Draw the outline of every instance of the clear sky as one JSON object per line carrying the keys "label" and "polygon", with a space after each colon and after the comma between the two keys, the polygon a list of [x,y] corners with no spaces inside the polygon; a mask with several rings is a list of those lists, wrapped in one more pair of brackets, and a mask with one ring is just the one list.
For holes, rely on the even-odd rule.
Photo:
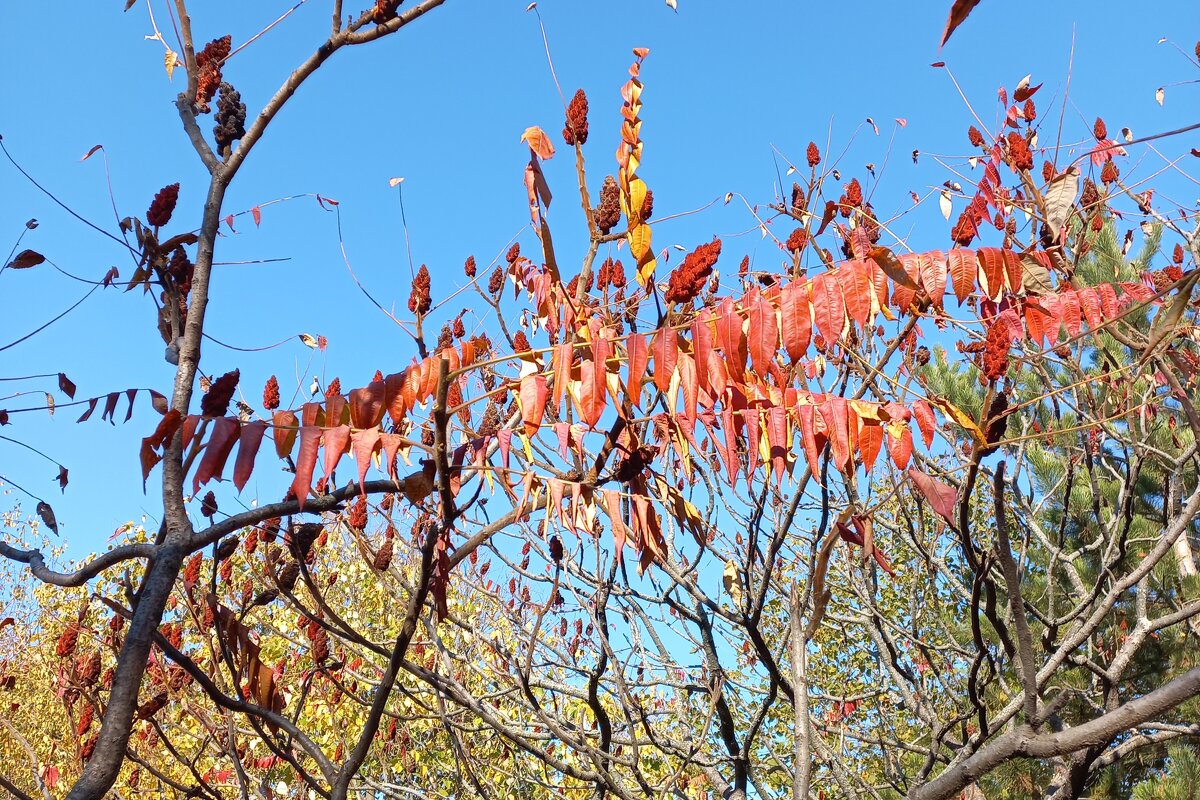
{"label": "clear sky", "polygon": [[[583,87],[591,100],[591,136],[586,151],[593,198],[604,175],[613,172],[622,85],[634,46],[651,48],[643,70],[645,159],[640,173],[654,191],[656,218],[698,207],[736,191],[753,203],[771,202],[785,157],[801,162],[809,139],[840,157],[840,174],[862,180],[881,214],[898,212],[949,178],[969,183],[932,157],[941,153],[963,170],[972,112],[937,61],[945,60],[986,128],[997,129],[996,89],[1032,72],[1049,145],[1062,112],[1067,143],[1088,145],[1095,116],[1143,135],[1200,122],[1200,86],[1170,84],[1200,78],[1200,71],[1164,35],[1190,56],[1200,31],[1196,0],[1151,3],[983,1],[942,52],[936,47],[950,2],[825,4],[759,0],[740,4],[680,0],[677,15],[660,0],[542,0],[539,5],[564,93]],[[359,277],[379,300],[403,310],[411,279],[393,177],[401,177],[413,259],[432,270],[435,302],[461,283],[464,257],[474,254],[482,266],[501,255],[512,238],[533,249],[521,173],[528,153],[518,139],[527,125],[542,125],[559,144],[563,118],[535,15],[525,12],[527,0],[448,0],[446,5],[389,40],[339,53],[300,90],[251,156],[226,200],[231,213],[289,195],[316,193],[339,200],[347,253]],[[206,178],[172,107],[185,77],[168,82],[144,0],[123,14],[121,0],[91,0],[66,7],[6,2],[0,10],[0,132],[9,151],[34,177],[79,214],[110,231],[116,228],[101,154],[79,161],[93,145],[103,144],[119,216],[142,215],[158,188],[178,180],[183,186],[172,232],[198,223]],[[409,364],[412,342],[362,297],[342,263],[334,215],[307,198],[264,207],[259,229],[246,214],[218,245],[218,261],[288,258],[278,263],[219,267],[207,331],[238,347],[258,347],[292,337],[287,345],[248,355],[206,344],[201,368],[210,375],[241,367],[243,395],[257,408],[264,378],[275,372],[286,389],[339,375],[347,388]],[[137,460],[139,442],[158,420],[140,395],[131,422],[113,427],[98,418],[77,426],[78,409],[15,415],[3,434],[35,445],[71,469],[71,485],[60,495],[53,464],[0,439],[0,472],[53,503],[74,555],[101,548],[114,529],[130,520],[157,524],[156,472],[143,496]],[[79,398],[140,386],[168,393],[174,370],[164,361],[150,298],[107,288],[38,336],[0,353],[0,377],[64,371],[79,385]],[[6,252],[31,217],[41,223],[20,245],[41,251],[67,272],[96,281],[114,264],[128,278],[133,264],[114,243],[69,216],[7,163],[0,160],[0,239]],[[328,2],[309,0],[225,67],[253,113],[328,33]],[[736,202],[655,227],[655,245],[692,247],[720,234],[726,275],[746,253],[763,269],[780,263],[779,249],[761,237],[747,207]],[[0,275],[0,348],[60,313],[90,288],[45,266]],[[238,47],[295,3],[192,2],[197,42],[230,33]],[[550,213],[561,264],[577,264],[585,239],[571,158],[560,155],[545,166],[556,199]],[[1122,167],[1187,207],[1195,204],[1200,187],[1168,169],[1157,153],[1139,147]],[[903,218],[897,231],[916,249],[947,246],[949,228],[933,199]],[[0,382],[0,409],[36,405],[54,381]],[[263,458],[241,501],[276,499],[282,490],[273,461]],[[1161,143],[1158,152],[1175,157],[1200,144],[1195,132]],[[329,351],[316,355],[293,337],[302,331],[329,337]],[[153,0],[154,13],[169,45],[176,46],[165,2]],[[34,507],[19,491],[0,502]]]}

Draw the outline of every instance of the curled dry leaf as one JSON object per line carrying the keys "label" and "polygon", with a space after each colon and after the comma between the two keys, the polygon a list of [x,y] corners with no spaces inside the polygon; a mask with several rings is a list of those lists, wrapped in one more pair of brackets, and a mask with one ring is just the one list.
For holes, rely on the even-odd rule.
{"label": "curled dry leaf", "polygon": [[521,141],[526,142],[535,155],[543,161],[552,158],[555,152],[553,144],[550,139],[539,126],[531,126],[526,129],[521,137]]}
{"label": "curled dry leaf", "polygon": [[35,251],[27,249],[18,254],[7,266],[13,269],[24,269],[39,265],[46,260],[43,255]]}
{"label": "curled dry leaf", "polygon": [[58,524],[53,510],[49,504],[44,501],[39,501],[36,509],[42,521],[56,536],[59,535]]}
{"label": "curled dry leaf", "polygon": [[1044,197],[1045,205],[1046,222],[1054,236],[1057,237],[1074,209],[1074,204],[1079,191],[1079,180],[1080,174],[1077,168],[1071,167],[1051,180]]}

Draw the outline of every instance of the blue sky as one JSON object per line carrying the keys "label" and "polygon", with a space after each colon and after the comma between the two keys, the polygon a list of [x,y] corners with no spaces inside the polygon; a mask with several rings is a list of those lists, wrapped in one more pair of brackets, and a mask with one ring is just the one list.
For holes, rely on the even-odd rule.
{"label": "blue sky", "polygon": [[[1030,73],[1045,85],[1034,100],[1053,131],[1071,71],[1064,141],[1087,142],[1093,118],[1102,115],[1113,133],[1128,125],[1140,136],[1197,122],[1197,85],[1169,86],[1200,75],[1178,50],[1157,40],[1168,35],[1189,55],[1200,30],[1195,2],[1160,2],[1147,14],[1136,6],[1106,2],[982,3],[942,52],[936,49],[948,2],[829,4],[763,1],[736,5],[680,0],[677,15],[658,0],[595,3],[543,0],[539,5],[564,93],[584,87],[591,101],[591,138],[586,148],[593,194],[614,165],[622,85],[634,46],[651,48],[643,70],[645,159],[640,173],[654,191],[656,217],[692,209],[732,191],[761,204],[774,199],[774,149],[800,162],[809,139],[843,150],[840,174],[864,180],[880,213],[898,210],[953,175],[928,155],[966,156],[972,114],[937,61],[944,59],[987,127],[997,127],[996,89]],[[430,265],[436,299],[459,285],[466,255],[488,264],[514,238],[534,248],[521,180],[526,154],[519,135],[529,125],[542,125],[559,143],[563,117],[536,20],[525,0],[453,0],[394,38],[336,55],[293,99],[248,160],[226,201],[231,213],[289,195],[316,193],[339,200],[348,257],[360,279],[382,301],[403,309],[411,279],[393,177],[401,176],[413,261]],[[13,157],[76,212],[111,231],[116,227],[101,156],[79,160],[93,145],[104,144],[119,215],[141,214],[162,184],[183,183],[174,231],[197,221],[206,181],[171,105],[185,78],[168,82],[144,1],[122,15],[118,0],[75,4],[50,24],[38,4],[5,4],[0,13],[0,134]],[[347,388],[404,367],[415,351],[409,339],[359,294],[342,263],[334,216],[307,198],[265,207],[259,229],[246,215],[218,245],[218,260],[291,259],[281,263],[219,267],[207,330],[220,340],[243,347],[264,346],[304,331],[327,336],[331,347],[318,358],[296,340],[264,353],[242,354],[207,344],[201,368],[211,374],[241,367],[244,397],[257,407],[264,377],[275,372],[285,387],[340,375]],[[155,474],[143,496],[137,461],[139,440],[153,429],[157,417],[140,396],[132,422],[114,427],[98,419],[76,426],[77,409],[18,415],[0,433],[34,444],[71,468],[71,486],[59,495],[52,464],[0,440],[0,472],[52,502],[75,555],[99,548],[118,525],[156,512]],[[107,289],[31,341],[0,352],[0,377],[64,371],[77,383],[82,397],[138,386],[167,392],[174,369],[164,362],[149,297]],[[96,280],[115,264],[126,278],[133,266],[117,246],[64,213],[5,162],[0,162],[0,238],[5,252],[30,217],[42,224],[23,241],[72,273]],[[328,31],[328,3],[311,0],[229,62],[226,71],[253,113]],[[744,253],[763,269],[779,264],[778,249],[759,235],[745,206],[718,204],[708,211],[655,227],[655,245],[692,247],[718,234],[726,241],[721,266],[731,273]],[[44,266],[0,275],[0,346],[25,334],[79,299],[89,288]],[[195,2],[193,25],[199,42],[230,33],[237,47],[295,3]],[[571,159],[560,155],[545,166],[556,199],[550,214],[561,264],[577,264],[585,243]],[[946,246],[948,226],[932,200],[907,216],[899,228],[915,248]],[[282,490],[273,463],[264,458],[242,499],[275,499]],[[0,398],[28,389],[30,397],[0,399],[0,409],[36,404],[54,382],[0,383]],[[1166,173],[1149,184],[1186,206],[1196,203],[1197,184]],[[1153,152],[1138,148],[1123,169],[1148,178],[1164,164]],[[1200,144],[1195,132],[1161,143],[1160,152],[1177,156]],[[155,16],[169,43],[175,42],[164,2],[154,0]],[[0,500],[32,510],[33,503],[16,491]],[[887,151],[897,116],[908,122]],[[863,122],[869,115],[881,128],[878,138]],[[1161,108],[1153,94],[1167,86]]]}

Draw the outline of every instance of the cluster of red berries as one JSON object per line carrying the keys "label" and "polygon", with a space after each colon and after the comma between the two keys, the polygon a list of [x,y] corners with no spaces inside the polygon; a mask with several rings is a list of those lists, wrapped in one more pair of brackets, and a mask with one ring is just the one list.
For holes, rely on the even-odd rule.
{"label": "cluster of red berries", "polygon": [[706,282],[720,254],[722,246],[721,239],[714,239],[711,243],[701,245],[687,255],[682,263],[671,273],[665,298],[668,303],[690,304],[703,290]]}
{"label": "cluster of red berries", "polygon": [[586,144],[589,130],[588,115],[588,100],[583,90],[579,88],[572,99],[567,110],[566,124],[563,130],[563,136],[567,145],[572,146]]}

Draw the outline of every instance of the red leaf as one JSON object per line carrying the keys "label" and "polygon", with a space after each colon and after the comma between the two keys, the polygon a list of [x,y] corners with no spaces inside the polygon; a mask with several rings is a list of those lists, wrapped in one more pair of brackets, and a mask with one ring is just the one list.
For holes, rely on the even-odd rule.
{"label": "red leaf", "polygon": [[350,441],[351,431],[349,425],[341,425],[325,429],[324,436],[325,457],[324,462],[324,478],[330,478],[340,460],[347,450]]}
{"label": "red leaf", "polygon": [[915,468],[909,468],[907,474],[914,485],[936,513],[949,523],[952,528],[956,528],[955,517],[955,508],[957,500],[957,493],[954,488],[938,480]]}
{"label": "red leaf", "polygon": [[252,473],[257,453],[268,425],[265,421],[257,420],[243,425],[239,437],[239,452],[234,466],[233,482],[238,492],[242,491]]}
{"label": "red leaf", "polygon": [[581,364],[581,381],[578,398],[580,417],[590,428],[594,428],[603,412],[607,402],[607,387],[606,372],[603,365],[597,365],[594,360],[588,359]]}
{"label": "red leaf", "polygon": [[866,269],[866,262],[857,260],[844,263],[833,273],[841,288],[846,309],[848,315],[861,329],[866,327],[871,315],[872,299],[872,288],[869,274]]}
{"label": "red leaf", "polygon": [[1061,302],[1061,318],[1069,337],[1078,337],[1081,332],[1081,315],[1082,311],[1079,297],[1075,291],[1070,289],[1065,289],[1058,294]]}
{"label": "red leaf", "polygon": [[212,432],[194,476],[193,485],[193,494],[197,493],[202,485],[214,478],[221,480],[221,473],[234,445],[238,440],[241,425],[236,418],[222,417],[214,420]]}
{"label": "red leaf", "polygon": [[680,386],[682,390],[684,401],[684,417],[693,429],[697,418],[698,385],[696,363],[691,354],[684,353],[679,356],[678,367],[680,378]]}
{"label": "red leaf", "polygon": [[749,353],[755,373],[760,376],[767,376],[778,345],[778,329],[774,309],[769,300],[759,295],[756,299],[750,302],[749,310],[748,345]]}
{"label": "red leaf", "polygon": [[17,254],[9,263],[7,267],[13,269],[27,269],[45,262],[45,256],[35,251],[27,249]]}
{"label": "red leaf", "polygon": [[77,421],[77,423],[81,423],[87,421],[95,410],[99,399],[94,397],[88,400],[88,406],[87,408]]}
{"label": "red leaf", "polygon": [[998,248],[991,247],[979,248],[976,253],[985,295],[992,300],[998,300],[1004,292],[1005,267],[1003,251]]}
{"label": "red leaf", "polygon": [[845,474],[849,473],[852,464],[848,425],[849,421],[848,403],[844,397],[832,397],[825,400],[818,408],[826,424],[831,446],[831,453],[836,467]]}
{"label": "red leaf", "polygon": [[256,227],[261,224],[261,208],[257,205],[250,210]]}
{"label": "red leaf", "polygon": [[978,270],[975,253],[971,250],[955,248],[947,253],[948,267],[956,297],[961,305],[974,290]]}
{"label": "red leaf", "polygon": [[820,474],[819,459],[820,449],[817,445],[815,423],[815,406],[807,403],[797,406],[796,411],[800,421],[803,445],[811,475],[814,479],[818,479]]}
{"label": "red leaf", "polygon": [[738,379],[743,377],[747,355],[743,324],[743,319],[738,313],[731,298],[725,297],[717,308],[717,339],[724,355],[729,374]]}
{"label": "red leaf", "polygon": [[800,361],[805,355],[811,339],[811,327],[810,294],[807,280],[792,280],[782,288],[780,297],[781,311],[781,327],[783,342],[789,357],[794,363]]}
{"label": "red leaf", "polygon": [[892,304],[902,313],[907,312],[913,303],[920,287],[920,279],[919,258],[914,254],[903,254],[897,259],[902,270],[908,277],[910,286],[903,283],[894,281],[892,297]]}
{"label": "red leaf", "polygon": [[678,353],[677,339],[675,330],[670,327],[663,327],[656,334],[650,348],[654,363],[654,381],[659,390],[664,393],[669,391],[671,379],[676,368]]}
{"label": "red leaf", "polygon": [[309,493],[323,431],[319,426],[305,426],[300,428],[299,435],[300,446],[296,462],[296,470],[292,486],[293,493],[297,499],[301,512]]}
{"label": "red leaf", "polygon": [[1063,320],[1061,299],[1057,294],[1042,296],[1039,301],[1047,316],[1044,328],[1049,347],[1055,347],[1059,339]]}
{"label": "red leaf", "polygon": [[823,273],[814,277],[812,282],[813,300],[813,317],[817,329],[830,345],[840,339],[846,321],[846,313],[841,290],[833,276],[828,273]]}
{"label": "red leaf", "polygon": [[278,457],[282,459],[290,455],[293,449],[298,433],[298,421],[295,414],[291,411],[275,411],[272,417],[273,436]]}
{"label": "red leaf", "polygon": [[614,555],[619,564],[622,560],[622,552],[627,538],[626,529],[620,507],[620,496],[617,491],[605,488],[602,492],[611,523],[614,540]]}
{"label": "red leaf", "polygon": [[890,433],[887,438],[888,450],[893,462],[897,468],[902,469],[906,468],[911,458],[913,447],[913,440],[910,427],[905,426],[898,438]]}
{"label": "red leaf", "polygon": [[361,489],[365,481],[366,472],[370,465],[373,453],[379,448],[382,434],[378,428],[370,428],[370,429],[354,431],[351,436],[351,450],[355,458],[358,471],[358,482]]}
{"label": "red leaf", "polygon": [[742,416],[746,429],[747,476],[752,476],[756,471],[759,463],[761,434],[760,429],[761,416],[759,406],[746,407],[742,412]]}
{"label": "red leaf", "polygon": [[695,361],[699,388],[703,391],[709,391],[710,387],[709,371],[708,367],[710,354],[713,348],[713,336],[710,321],[714,316],[710,309],[705,309],[692,321],[691,330],[692,350]]}
{"label": "red leaf", "polygon": [[1083,287],[1076,292],[1080,303],[1081,311],[1090,329],[1098,329],[1103,323],[1100,299],[1095,287]]}
{"label": "red leaf", "polygon": [[537,434],[543,417],[548,396],[548,389],[546,377],[539,373],[531,373],[522,377],[520,384],[519,398],[522,417],[527,437],[531,438]]}
{"label": "red leaf", "polygon": [[58,375],[58,384],[60,391],[70,399],[74,398],[76,391],[76,386],[65,374],[60,372]]}
{"label": "red leaf", "polygon": [[932,407],[924,398],[913,402],[912,411],[922,435],[926,449],[932,447],[936,430],[936,421]]}
{"label": "red leaf", "polygon": [[115,424],[115,409],[120,397],[121,392],[113,392],[107,395],[101,419],[104,420],[109,420],[111,424]]}
{"label": "red leaf", "polygon": [[944,297],[947,280],[947,261],[943,252],[939,250],[919,254],[918,261],[921,281],[934,307],[940,309],[944,307]]}
{"label": "red leaf", "polygon": [[645,336],[641,334],[631,334],[626,341],[626,346],[628,361],[627,395],[635,407],[641,408],[642,385],[648,361],[649,353]]}
{"label": "red leaf", "polygon": [[861,427],[858,432],[858,447],[863,468],[869,473],[878,457],[879,452],[882,448],[884,433],[882,425],[876,421],[863,419]]}
{"label": "red leaf", "polygon": [[781,483],[786,465],[787,445],[787,416],[786,409],[782,406],[775,406],[769,409],[767,417],[767,435],[770,455],[774,471],[776,486],[778,487]]}
{"label": "red leaf", "polygon": [[361,429],[376,427],[382,420],[384,413],[384,402],[386,385],[384,381],[373,381],[365,387],[351,390],[349,396],[350,423],[353,427]]}
{"label": "red leaf", "polygon": [[552,367],[554,375],[553,402],[556,409],[560,406],[565,396],[570,378],[571,367],[573,359],[573,345],[569,341],[555,345],[552,355]]}

